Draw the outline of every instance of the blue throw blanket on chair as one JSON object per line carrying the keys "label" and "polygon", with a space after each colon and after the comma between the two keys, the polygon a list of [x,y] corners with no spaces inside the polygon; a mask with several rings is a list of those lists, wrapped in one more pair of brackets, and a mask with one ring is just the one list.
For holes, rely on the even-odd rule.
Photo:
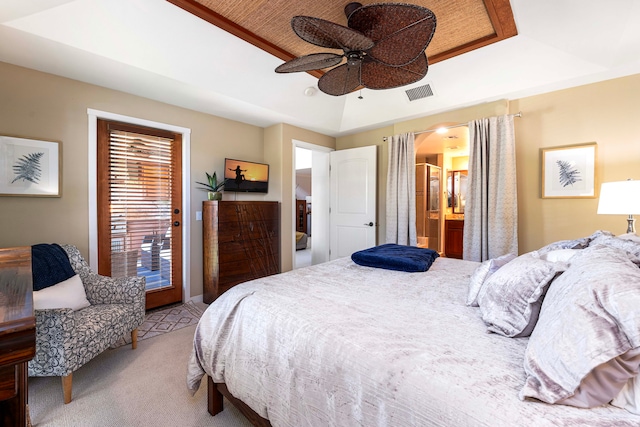
{"label": "blue throw blanket on chair", "polygon": [[433,262],[439,255],[436,251],[430,249],[394,244],[384,244],[353,253],[351,259],[357,264],[365,266],[399,271],[412,272],[422,272],[427,271]]}
{"label": "blue throw blanket on chair", "polygon": [[32,246],[32,268],[33,290],[37,291],[56,284],[68,279],[76,274],[71,265],[67,254],[63,248],[57,244],[37,244]]}

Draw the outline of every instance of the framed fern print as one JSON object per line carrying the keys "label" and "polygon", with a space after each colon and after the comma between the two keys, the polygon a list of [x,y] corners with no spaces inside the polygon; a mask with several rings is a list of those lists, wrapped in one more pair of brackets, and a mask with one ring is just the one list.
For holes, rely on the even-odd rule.
{"label": "framed fern print", "polygon": [[541,149],[542,179],[542,198],[596,198],[596,142],[577,145],[547,148]]}
{"label": "framed fern print", "polygon": [[6,136],[0,136],[0,196],[60,197],[61,180],[60,167],[60,144],[56,142],[21,138]]}

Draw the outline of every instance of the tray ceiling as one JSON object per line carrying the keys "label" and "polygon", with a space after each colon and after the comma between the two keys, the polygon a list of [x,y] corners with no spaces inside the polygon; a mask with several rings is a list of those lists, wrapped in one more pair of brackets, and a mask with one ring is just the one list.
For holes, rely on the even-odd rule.
{"label": "tray ceiling", "polygon": [[[310,53],[331,51],[331,49],[320,48],[302,40],[292,30],[290,24],[291,18],[297,15],[313,16],[346,26],[346,18],[344,8],[348,1],[286,0],[241,0],[237,1],[199,0],[166,0],[189,12],[247,41],[285,61]],[[509,0],[458,0],[454,2],[447,0],[415,0],[410,3],[431,9],[436,16],[437,22],[436,32],[426,52],[430,64],[432,64],[516,35],[517,31]],[[361,1],[364,6],[381,1]],[[313,71],[309,73],[319,77],[323,72]],[[385,3],[403,3],[395,1],[389,1]]]}

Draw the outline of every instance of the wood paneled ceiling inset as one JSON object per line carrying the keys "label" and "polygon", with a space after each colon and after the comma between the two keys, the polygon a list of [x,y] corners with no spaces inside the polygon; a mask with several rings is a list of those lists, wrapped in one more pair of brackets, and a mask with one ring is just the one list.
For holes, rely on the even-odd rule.
{"label": "wood paneled ceiling inset", "polygon": [[[299,38],[291,28],[291,18],[298,15],[312,16],[346,26],[347,21],[343,8],[351,1],[283,0],[166,0],[197,16],[285,61],[307,54],[332,51],[309,44]],[[454,2],[447,0],[415,0],[410,3],[432,9],[437,19],[436,32],[426,51],[430,65],[502,40],[518,34],[509,0],[458,0]],[[359,2],[365,5],[379,3],[382,1],[364,1]],[[322,76],[323,72],[317,70],[309,73],[318,77]],[[387,1],[384,3],[407,3],[400,1]]]}

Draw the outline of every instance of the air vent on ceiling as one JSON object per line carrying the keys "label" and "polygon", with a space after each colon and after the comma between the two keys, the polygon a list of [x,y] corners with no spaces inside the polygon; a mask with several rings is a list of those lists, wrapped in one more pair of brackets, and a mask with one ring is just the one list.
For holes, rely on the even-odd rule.
{"label": "air vent on ceiling", "polygon": [[428,84],[422,86],[416,87],[405,91],[410,101],[412,101],[432,96],[434,95],[430,85]]}

